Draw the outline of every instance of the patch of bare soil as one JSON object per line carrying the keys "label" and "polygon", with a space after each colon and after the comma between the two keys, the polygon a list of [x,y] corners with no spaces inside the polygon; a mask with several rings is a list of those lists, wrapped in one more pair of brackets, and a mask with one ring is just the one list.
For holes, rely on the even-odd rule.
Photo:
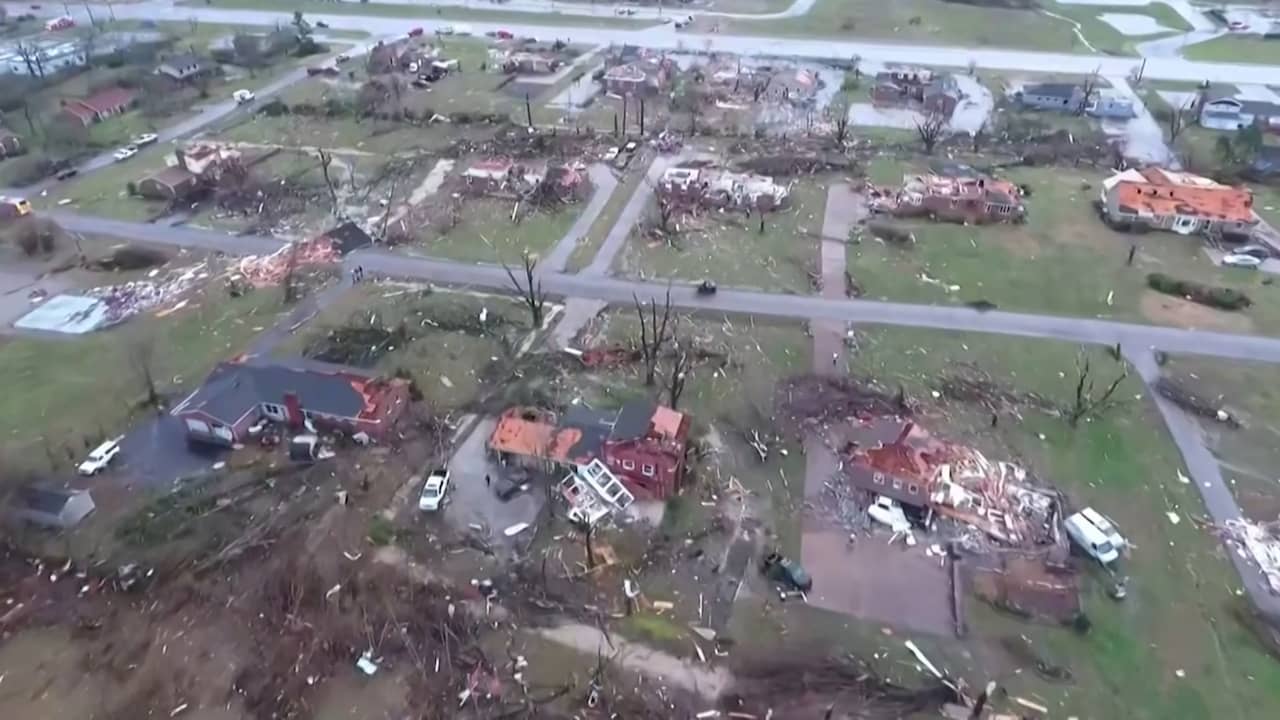
{"label": "patch of bare soil", "polygon": [[1199,329],[1241,333],[1252,332],[1254,326],[1251,318],[1241,313],[1217,310],[1191,301],[1165,295],[1148,289],[1142,295],[1139,305],[1145,318],[1157,323],[1188,329]]}

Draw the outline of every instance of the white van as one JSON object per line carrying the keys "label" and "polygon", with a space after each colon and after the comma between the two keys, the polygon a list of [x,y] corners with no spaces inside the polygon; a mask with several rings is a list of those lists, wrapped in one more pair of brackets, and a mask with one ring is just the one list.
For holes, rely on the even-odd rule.
{"label": "white van", "polygon": [[1086,508],[1066,518],[1065,525],[1068,535],[1081,549],[1104,565],[1108,565],[1116,560],[1127,543],[1110,520],[1091,508]]}

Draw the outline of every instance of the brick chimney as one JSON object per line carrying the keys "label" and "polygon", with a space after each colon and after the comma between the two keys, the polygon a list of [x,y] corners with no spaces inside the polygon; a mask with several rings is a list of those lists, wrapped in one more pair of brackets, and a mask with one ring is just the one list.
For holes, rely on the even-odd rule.
{"label": "brick chimney", "polygon": [[304,419],[298,395],[294,392],[289,392],[284,394],[283,400],[286,412],[286,421],[290,428],[297,429],[303,427],[304,423]]}

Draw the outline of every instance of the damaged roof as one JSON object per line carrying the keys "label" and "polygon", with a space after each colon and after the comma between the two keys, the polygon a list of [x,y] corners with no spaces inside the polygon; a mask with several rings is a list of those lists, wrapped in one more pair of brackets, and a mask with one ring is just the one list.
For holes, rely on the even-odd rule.
{"label": "damaged roof", "polygon": [[200,412],[232,425],[263,402],[281,404],[288,393],[296,395],[302,408],[310,412],[345,418],[358,418],[369,407],[369,399],[363,391],[368,379],[352,375],[296,369],[277,364],[253,365],[236,362],[223,362],[216,367],[201,387],[180,406],[181,412]]}
{"label": "damaged roof", "polygon": [[572,406],[561,419],[552,414],[528,408],[512,408],[503,414],[490,437],[489,444],[493,450],[520,455],[548,458],[560,462],[582,462],[600,456],[606,442],[636,440],[655,432],[665,440],[676,439],[684,420],[683,414],[648,400],[635,400],[613,410],[602,410],[579,405]]}
{"label": "damaged roof", "polygon": [[1253,223],[1252,194],[1248,189],[1220,184],[1210,179],[1188,173],[1181,173],[1154,168],[1127,171],[1107,180],[1111,182],[1103,186],[1115,195],[1115,201],[1121,210],[1140,215],[1164,216],[1175,215],[1194,216],[1240,223]]}

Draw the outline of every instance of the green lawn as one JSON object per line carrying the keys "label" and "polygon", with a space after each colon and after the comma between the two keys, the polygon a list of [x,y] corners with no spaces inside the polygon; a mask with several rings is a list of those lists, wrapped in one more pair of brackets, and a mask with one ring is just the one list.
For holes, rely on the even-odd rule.
{"label": "green lawn", "polygon": [[1198,61],[1243,63],[1251,63],[1267,65],[1280,65],[1280,42],[1255,36],[1226,35],[1203,42],[1187,46],[1183,51],[1183,57],[1189,60]]}
{"label": "green lawn", "polygon": [[[701,21],[719,24],[723,31],[755,34],[854,37],[889,39],[905,43],[923,43],[977,47],[1001,47],[1063,52],[1091,52],[1078,38],[1071,23],[1030,9],[1008,9],[933,0],[906,0],[885,5],[850,3],[845,0],[819,0],[810,12],[802,17],[773,20]],[[1100,51],[1133,55],[1132,42],[1143,38],[1128,38],[1096,18],[1102,12],[1116,12],[1149,15],[1164,25],[1176,29],[1190,29],[1186,22],[1165,4],[1120,8],[1064,5],[1046,1],[1045,9],[1081,23],[1083,35]]]}
{"label": "green lawn", "polygon": [[[664,242],[641,236],[641,231],[634,228],[619,262],[626,273],[652,278],[673,278],[690,281],[710,278],[725,286],[746,287],[806,294],[812,290],[808,272],[817,270],[818,238],[821,234],[827,189],[817,181],[802,181],[792,187],[790,204],[782,211],[767,214],[765,232],[759,233],[759,216],[754,214],[749,218],[737,213],[711,213],[694,222],[701,228],[681,233],[673,247]],[[643,218],[640,224],[652,222],[653,218]]]}
{"label": "green lawn", "polygon": [[[916,243],[898,248],[865,236],[847,252],[850,273],[869,298],[956,305],[985,299],[1004,310],[1106,318],[1241,332],[1280,333],[1280,298],[1260,273],[1218,268],[1201,252],[1202,240],[1159,231],[1141,235],[1114,232],[1101,223],[1091,205],[1104,174],[1082,168],[1018,168],[1007,171],[1007,179],[1030,186],[1034,194],[1025,200],[1029,215],[1026,224],[966,226],[921,220],[895,223],[915,233]],[[1159,271],[1185,279],[1246,289],[1256,304],[1242,313],[1217,312],[1146,290],[1145,275]],[[1139,247],[1133,267],[1124,265],[1131,243]],[[892,170],[881,166],[876,173],[887,178]]]}
{"label": "green lawn", "polygon": [[[165,209],[166,203],[127,195],[127,182],[138,180],[166,166],[166,158],[172,156],[173,148],[166,144],[157,144],[145,149],[130,159],[55,185],[47,199],[42,199],[41,205],[117,219],[141,221],[151,218]],[[73,202],[64,206],[57,203],[65,198]]]}
{"label": "green lawn", "polygon": [[[1101,52],[1120,55],[1136,55],[1135,45],[1140,42],[1170,35],[1176,32],[1187,32],[1193,29],[1187,21],[1170,6],[1164,3],[1156,2],[1143,6],[1110,6],[1076,5],[1057,3],[1044,3],[1050,11],[1080,23],[1081,31],[1091,44]],[[1151,18],[1170,30],[1141,36],[1126,35],[1099,18],[1104,14],[1144,15]]]}
{"label": "green lawn", "polygon": [[558,12],[536,13],[481,8],[445,7],[380,3],[376,2],[325,2],[321,0],[206,0],[183,0],[176,4],[204,7],[269,11],[300,11],[310,14],[333,15],[350,15],[428,19],[523,24],[542,24],[556,26],[567,26],[639,29],[655,24],[646,20],[617,17],[613,15],[589,16],[563,14]]}
{"label": "green lawn", "polygon": [[582,203],[555,211],[537,210],[515,222],[510,221],[514,201],[489,198],[466,199],[462,208],[461,223],[442,235],[436,228],[428,229],[424,240],[407,247],[409,252],[471,262],[503,263],[519,266],[524,251],[536,255],[546,254],[566,234],[582,209]]}
{"label": "green lawn", "polygon": [[77,456],[83,451],[84,439],[123,432],[135,406],[146,394],[127,348],[143,342],[154,344],[154,374],[162,391],[176,396],[195,387],[216,362],[242,349],[259,330],[272,324],[280,307],[280,293],[264,290],[236,299],[229,298],[218,283],[212,281],[207,289],[195,295],[188,307],[164,318],[140,316],[119,327],[78,337],[45,339],[13,337],[0,341],[0,371],[7,379],[7,391],[0,399],[0,447],[40,464],[46,463],[46,441],[60,460],[65,462],[64,446],[71,448]]}
{"label": "green lawn", "polygon": [[[528,311],[518,301],[508,297],[444,291],[424,291],[423,287],[395,284],[366,284],[350,290],[338,301],[328,307],[303,330],[277,349],[277,354],[283,356],[302,354],[309,345],[323,338],[335,327],[376,324],[390,329],[404,322],[410,341],[382,355],[370,369],[385,373],[405,372],[416,382],[434,411],[442,413],[467,409],[489,386],[485,374],[490,365],[506,359],[509,352],[506,343],[513,347],[527,331]],[[488,332],[481,334],[473,327],[482,309],[487,309]]]}

